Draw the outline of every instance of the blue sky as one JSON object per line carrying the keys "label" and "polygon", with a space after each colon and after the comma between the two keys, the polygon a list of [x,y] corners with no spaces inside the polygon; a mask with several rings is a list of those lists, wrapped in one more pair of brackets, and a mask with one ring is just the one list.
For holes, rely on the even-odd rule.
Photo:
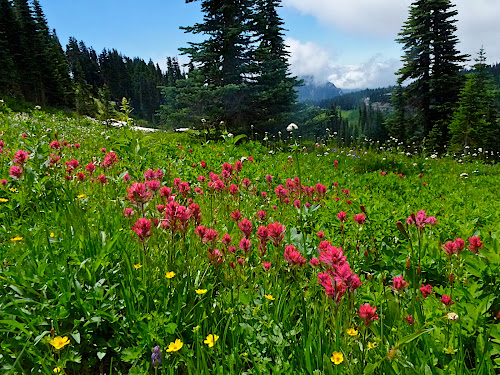
{"label": "blue sky", "polygon": [[[395,83],[394,73],[400,66],[401,47],[394,40],[408,14],[409,0],[284,0],[280,13],[285,22],[287,43],[290,47],[292,71],[296,74],[313,76],[317,82],[330,81],[342,88],[353,88],[380,87]],[[188,41],[200,41],[201,37],[183,33],[178,26],[188,26],[203,20],[199,2],[186,4],[184,0],[40,0],[51,28],[55,28],[62,44],[66,44],[69,37],[73,36],[100,51],[104,48],[114,48],[131,58],[137,56],[146,60],[150,58],[164,67],[166,56],[177,56],[179,47],[186,46]],[[460,50],[474,56],[483,44],[490,62],[500,62],[500,35],[497,18],[500,13],[500,0],[453,0],[459,12],[457,33],[461,41]]]}

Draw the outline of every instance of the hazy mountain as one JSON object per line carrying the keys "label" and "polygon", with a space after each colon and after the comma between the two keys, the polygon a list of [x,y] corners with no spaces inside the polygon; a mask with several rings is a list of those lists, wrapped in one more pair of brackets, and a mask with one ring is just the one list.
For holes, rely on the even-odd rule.
{"label": "hazy mountain", "polygon": [[298,101],[301,102],[309,101],[313,102],[317,102],[333,98],[342,95],[342,90],[338,88],[332,83],[328,82],[321,84],[315,83],[313,79],[309,77],[301,77],[304,81],[304,85],[296,88],[298,93]]}

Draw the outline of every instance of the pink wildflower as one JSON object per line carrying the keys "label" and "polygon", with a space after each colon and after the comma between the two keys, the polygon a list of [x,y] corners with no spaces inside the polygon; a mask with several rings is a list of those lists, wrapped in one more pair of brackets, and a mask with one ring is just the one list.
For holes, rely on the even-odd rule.
{"label": "pink wildflower", "polygon": [[284,256],[284,260],[288,262],[292,266],[296,265],[301,266],[306,263],[307,260],[303,257],[302,256],[300,252],[292,245],[287,245],[285,248]]}
{"label": "pink wildflower", "polygon": [[404,290],[408,285],[408,284],[403,278],[403,276],[397,276],[399,277],[394,277],[393,282],[393,287],[396,291],[400,292]]}
{"label": "pink wildflower", "polygon": [[150,229],[151,231],[152,224],[150,220],[143,218],[139,218],[132,228],[133,231],[138,235],[139,239],[142,243],[145,239],[151,236]]}
{"label": "pink wildflower", "polygon": [[376,313],[376,307],[372,307],[367,302],[366,304],[362,304],[359,309],[358,315],[363,319],[365,320],[365,324],[368,326],[369,325],[371,321],[378,320],[379,318],[377,314]]}
{"label": "pink wildflower", "polygon": [[132,186],[127,189],[128,195],[127,199],[128,199],[133,202],[144,203],[152,199],[151,193],[147,190],[146,184],[142,183],[134,182]]}
{"label": "pink wildflower", "polygon": [[481,242],[480,238],[481,237],[475,236],[468,238],[469,242],[469,249],[475,254],[477,254],[480,248],[482,248],[483,244],[483,242]]}
{"label": "pink wildflower", "polygon": [[458,251],[457,247],[455,243],[451,241],[449,241],[443,245],[443,247],[447,254],[447,256],[451,257],[452,255],[457,253]]}
{"label": "pink wildflower", "polygon": [[49,143],[49,147],[52,149],[56,149],[56,150],[60,148],[61,147],[61,143],[59,141],[55,140]]}
{"label": "pink wildflower", "polygon": [[361,225],[365,222],[366,218],[367,217],[363,214],[355,214],[353,220],[360,225]]}
{"label": "pink wildflower", "polygon": [[244,237],[240,240],[239,247],[239,248],[245,252],[246,253],[248,253],[251,247],[251,241]]}
{"label": "pink wildflower", "polygon": [[246,219],[241,220],[238,224],[239,229],[243,232],[244,236],[248,239],[250,236],[253,229],[253,225],[251,221],[245,218]]}
{"label": "pink wildflower", "polygon": [[441,301],[444,305],[449,306],[453,304],[454,304],[454,303],[448,295],[444,294],[443,294],[441,298]]}
{"label": "pink wildflower", "polygon": [[269,236],[271,240],[271,241],[275,247],[279,247],[284,238],[284,233],[286,229],[281,223],[277,222],[273,223],[269,223],[267,227],[269,232]]}
{"label": "pink wildflower", "polygon": [[123,211],[124,216],[126,217],[130,217],[134,215],[134,211],[133,208],[125,208]]}
{"label": "pink wildflower", "polygon": [[13,178],[19,179],[21,177],[23,170],[22,168],[16,165],[15,166],[11,166],[11,167],[9,170],[9,176]]}
{"label": "pink wildflower", "polygon": [[338,213],[337,214],[338,219],[342,222],[345,222],[347,217],[347,213],[343,211],[342,211]]}
{"label": "pink wildflower", "polygon": [[432,287],[429,283],[428,285],[422,285],[420,288],[420,290],[424,299],[428,297],[432,292]]}
{"label": "pink wildflower", "polygon": [[23,150],[18,150],[14,155],[13,163],[23,165],[28,161],[29,157],[29,153]]}

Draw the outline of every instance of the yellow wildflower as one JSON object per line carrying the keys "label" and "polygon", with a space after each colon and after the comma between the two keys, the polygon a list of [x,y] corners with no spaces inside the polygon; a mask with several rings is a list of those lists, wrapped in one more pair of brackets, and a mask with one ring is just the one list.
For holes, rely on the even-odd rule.
{"label": "yellow wildflower", "polygon": [[183,345],[182,341],[180,339],[176,339],[175,342],[171,342],[168,347],[166,351],[169,352],[175,352],[181,349]]}
{"label": "yellow wildflower", "polygon": [[168,280],[169,279],[173,278],[176,274],[175,272],[171,271],[169,272],[167,272],[165,276]]}
{"label": "yellow wildflower", "polygon": [[136,269],[138,269],[142,267],[142,265],[140,264],[135,264],[134,267]]}
{"label": "yellow wildflower", "polygon": [[264,296],[267,300],[272,301],[276,300],[275,299],[271,294],[265,294]]}
{"label": "yellow wildflower", "polygon": [[51,232],[50,235],[51,238],[55,237],[55,233]]}
{"label": "yellow wildflower", "polygon": [[369,342],[368,345],[368,349],[372,349],[376,347],[376,344],[373,342]]}
{"label": "yellow wildflower", "polygon": [[58,350],[69,344],[70,342],[67,336],[64,337],[58,336],[56,337],[50,341],[50,343],[54,348]]}
{"label": "yellow wildflower", "polygon": [[346,331],[348,335],[353,336],[357,336],[358,334],[358,330],[357,330],[353,328],[348,328],[350,329],[346,329],[348,330]]}
{"label": "yellow wildflower", "polygon": [[59,367],[55,367],[53,371],[55,373],[60,373],[61,372],[61,368]]}
{"label": "yellow wildflower", "polygon": [[86,196],[85,194],[81,194],[76,196],[78,197],[76,198],[82,198]]}
{"label": "yellow wildflower", "polygon": [[20,237],[18,236],[10,239],[12,240],[10,241],[15,242],[23,240],[23,237]]}
{"label": "yellow wildflower", "polygon": [[15,188],[10,188],[9,190],[12,192],[17,192],[17,189]]}
{"label": "yellow wildflower", "polygon": [[202,295],[206,293],[207,291],[207,289],[196,289],[195,291],[198,295]]}
{"label": "yellow wildflower", "polygon": [[331,361],[336,365],[338,365],[343,362],[344,358],[342,352],[338,352],[334,351],[332,354]]}
{"label": "yellow wildflower", "polygon": [[0,198],[0,203],[3,203],[8,202],[8,199],[4,198]]}
{"label": "yellow wildflower", "polygon": [[204,342],[204,343],[208,345],[208,347],[213,347],[218,339],[220,337],[214,334],[209,334]]}

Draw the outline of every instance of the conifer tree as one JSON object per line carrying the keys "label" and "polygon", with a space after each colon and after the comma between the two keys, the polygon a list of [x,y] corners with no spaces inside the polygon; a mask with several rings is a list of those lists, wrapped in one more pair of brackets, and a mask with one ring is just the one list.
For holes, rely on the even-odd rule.
{"label": "conifer tree", "polygon": [[483,150],[496,151],[500,151],[500,128],[498,106],[499,92],[494,83],[493,76],[488,72],[484,50],[481,48],[472,73],[468,74],[465,85],[460,94],[457,108],[449,127],[451,138],[451,147],[456,151],[463,151],[467,146],[483,148]]}
{"label": "conifer tree", "polygon": [[0,75],[0,93],[20,94],[20,90],[16,66],[15,67],[14,51],[17,41],[17,28],[14,19],[13,9],[11,3],[7,0],[0,0],[0,65],[2,72]]}
{"label": "conifer tree", "polygon": [[19,44],[15,46],[14,55],[17,57],[15,61],[19,77],[20,86],[24,97],[28,100],[40,103],[44,101],[44,91],[42,79],[43,75],[42,71],[41,56],[42,52],[40,47],[38,35],[38,27],[33,15],[32,10],[27,0],[14,0],[15,16],[18,28],[17,34],[19,35]]}
{"label": "conifer tree", "polygon": [[408,106],[414,110],[415,121],[421,127],[424,137],[430,137],[435,146],[444,144],[448,136],[447,129],[462,82],[459,72],[467,56],[459,54],[457,49],[458,39],[455,35],[457,29],[455,25],[457,12],[450,0],[416,0],[411,5],[408,19],[405,23],[399,35],[397,41],[403,45],[404,54],[403,59],[403,66],[398,72],[398,84],[403,84],[407,81],[412,80],[404,90]]}
{"label": "conifer tree", "polygon": [[[200,79],[199,86],[209,85],[213,105],[206,114],[214,122],[223,121],[230,128],[242,127],[248,120],[249,97],[247,89],[249,70],[250,56],[249,52],[250,38],[249,29],[252,9],[250,0],[202,0],[203,22],[189,27],[182,28],[187,32],[195,34],[203,33],[208,36],[208,40],[198,43],[189,43],[191,47],[181,48],[182,54],[187,54],[195,65],[200,74],[194,75]],[[206,87],[201,90],[206,93]],[[191,2],[196,0],[185,0]],[[218,110],[222,108],[222,113]]]}
{"label": "conifer tree", "polygon": [[254,92],[255,97],[254,106],[255,121],[258,130],[267,130],[278,125],[284,125],[295,103],[297,96],[295,88],[299,83],[290,73],[288,59],[289,54],[284,43],[284,23],[277,13],[277,9],[280,5],[281,0],[257,0],[255,9],[253,30],[256,36],[257,47],[254,54],[255,73]]}

